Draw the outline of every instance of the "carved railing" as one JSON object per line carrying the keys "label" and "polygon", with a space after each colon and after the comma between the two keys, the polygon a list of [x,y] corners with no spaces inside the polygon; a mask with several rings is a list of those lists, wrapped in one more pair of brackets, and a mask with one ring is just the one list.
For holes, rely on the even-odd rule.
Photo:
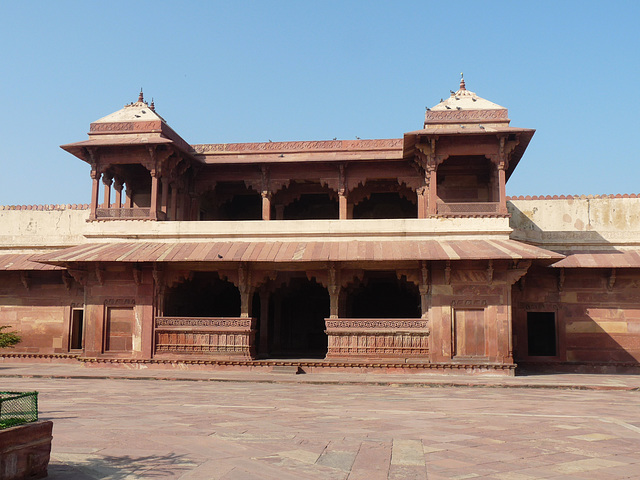
{"label": "carved railing", "polygon": [[250,359],[255,357],[255,346],[256,322],[255,318],[227,317],[156,317],[155,322],[155,354],[173,356],[195,355],[212,356],[219,358],[235,358]]}
{"label": "carved railing", "polygon": [[341,318],[337,319],[325,319],[326,331],[328,338],[328,349],[327,358],[347,357],[386,358],[410,357],[428,359],[429,350],[428,339],[429,334],[428,321],[424,319],[368,319]]}
{"label": "carved railing", "polygon": [[494,214],[500,213],[500,204],[497,202],[438,202],[437,207],[437,213],[441,215],[471,215]]}

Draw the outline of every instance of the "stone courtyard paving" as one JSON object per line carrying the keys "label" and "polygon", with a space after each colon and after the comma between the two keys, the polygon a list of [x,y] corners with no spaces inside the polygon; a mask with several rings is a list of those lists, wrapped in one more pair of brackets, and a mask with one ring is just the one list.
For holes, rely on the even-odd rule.
{"label": "stone courtyard paving", "polygon": [[49,474],[51,480],[108,479],[180,479],[261,480],[339,479],[358,480],[397,479],[574,479],[607,479],[640,478],[640,391],[592,391],[531,389],[318,384],[137,380],[98,378],[1,378],[2,390],[39,390],[40,418],[54,420],[54,436]]}

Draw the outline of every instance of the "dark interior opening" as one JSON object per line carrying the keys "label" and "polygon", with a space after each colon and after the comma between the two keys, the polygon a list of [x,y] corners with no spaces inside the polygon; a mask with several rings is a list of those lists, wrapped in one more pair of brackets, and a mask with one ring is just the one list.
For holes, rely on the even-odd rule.
{"label": "dark interior opening", "polygon": [[72,312],[71,322],[70,337],[70,350],[80,350],[84,347],[83,343],[84,319],[84,311],[81,309],[73,309]]}
{"label": "dark interior opening", "polygon": [[258,220],[262,219],[262,199],[259,193],[245,186],[244,182],[220,182],[214,189],[207,192],[202,195],[199,200],[200,216],[200,220]]}
{"label": "dark interior opening", "polygon": [[528,356],[557,356],[555,312],[527,312],[527,324]]}
{"label": "dark interior opening", "polygon": [[437,194],[441,201],[448,202],[487,202],[496,201],[492,197],[491,174],[492,169],[490,160],[483,156],[474,155],[474,156],[454,156],[447,158],[437,169]]}
{"label": "dark interior opening", "polygon": [[202,317],[239,317],[241,307],[240,294],[238,288],[230,282],[220,279],[216,272],[194,272],[192,278],[170,289],[165,298],[164,315],[169,316]]}
{"label": "dark interior opening", "polygon": [[353,214],[353,219],[381,219],[404,218],[417,218],[417,204],[402,196],[397,192],[374,192],[367,198],[354,205]]}
{"label": "dark interior opening", "polygon": [[[289,204],[284,207],[283,220],[300,220],[311,219],[315,220],[324,219],[338,219],[338,203],[336,199],[332,199],[328,194],[318,193],[312,193],[310,194],[301,194],[299,198],[294,200]],[[276,218],[276,211],[271,218]]]}
{"label": "dark interior opening", "polygon": [[327,352],[328,340],[325,331],[325,324],[324,319],[329,316],[329,295],[326,288],[312,280],[305,278],[292,278],[288,284],[276,290],[271,296],[269,304],[269,356],[274,357],[325,358]]}
{"label": "dark interior opening", "polygon": [[421,318],[421,307],[420,296],[417,286],[405,280],[399,280],[394,272],[366,272],[362,281],[347,290],[347,317],[356,318]]}

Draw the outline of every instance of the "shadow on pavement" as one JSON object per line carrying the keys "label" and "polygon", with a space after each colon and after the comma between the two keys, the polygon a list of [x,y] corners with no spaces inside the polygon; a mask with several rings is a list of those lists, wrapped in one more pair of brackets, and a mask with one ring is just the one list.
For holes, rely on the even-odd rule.
{"label": "shadow on pavement", "polygon": [[183,455],[171,454],[157,456],[153,455],[137,457],[129,456],[107,456],[80,454],[57,454],[51,458],[48,470],[48,480],[91,480],[100,479],[119,480],[143,478],[177,478],[193,468],[194,464]]}

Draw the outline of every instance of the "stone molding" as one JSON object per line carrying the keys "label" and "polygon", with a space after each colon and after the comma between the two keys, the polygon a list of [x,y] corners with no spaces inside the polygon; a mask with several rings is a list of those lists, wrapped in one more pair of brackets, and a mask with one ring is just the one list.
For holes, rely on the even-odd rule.
{"label": "stone molding", "polygon": [[195,152],[201,154],[223,152],[258,152],[301,151],[344,150],[398,149],[403,147],[403,139],[373,139],[371,140],[336,140],[314,141],[273,142],[261,143],[239,143],[217,144],[203,144],[191,145]]}

